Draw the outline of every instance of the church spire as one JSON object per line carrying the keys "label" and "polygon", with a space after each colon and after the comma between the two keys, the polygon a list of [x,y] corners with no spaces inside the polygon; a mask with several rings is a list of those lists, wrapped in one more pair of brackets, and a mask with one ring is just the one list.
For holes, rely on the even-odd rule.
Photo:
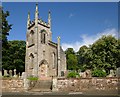
{"label": "church spire", "polygon": [[51,13],[49,9],[48,16],[48,23],[50,27],[51,30]]}
{"label": "church spire", "polygon": [[30,12],[28,12],[28,16],[27,23],[27,29],[29,27],[30,23]]}
{"label": "church spire", "polygon": [[37,25],[38,21],[38,14],[39,16],[38,7],[38,3],[36,3],[36,7],[35,14],[35,25]]}

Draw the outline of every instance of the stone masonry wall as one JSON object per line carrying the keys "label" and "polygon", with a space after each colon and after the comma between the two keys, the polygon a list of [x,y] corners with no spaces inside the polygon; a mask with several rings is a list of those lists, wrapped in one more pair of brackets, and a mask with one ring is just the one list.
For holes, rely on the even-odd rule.
{"label": "stone masonry wall", "polygon": [[74,79],[70,78],[72,79],[59,78],[57,83],[58,91],[71,92],[77,92],[90,91],[105,90],[109,91],[112,90],[118,91],[118,78],[114,77],[115,78],[84,78]]}
{"label": "stone masonry wall", "polygon": [[[57,80],[57,87],[59,92],[79,92],[94,91],[100,90],[105,91],[103,90],[107,91],[105,90],[109,91],[113,90],[117,91],[120,89],[118,89],[120,78],[119,79],[116,77],[112,77],[114,78],[83,78],[75,79],[59,78]],[[22,79],[2,79],[2,92],[24,92],[24,84]]]}
{"label": "stone masonry wall", "polygon": [[20,92],[24,91],[23,84],[24,86],[23,80],[21,79],[2,79],[2,92]]}

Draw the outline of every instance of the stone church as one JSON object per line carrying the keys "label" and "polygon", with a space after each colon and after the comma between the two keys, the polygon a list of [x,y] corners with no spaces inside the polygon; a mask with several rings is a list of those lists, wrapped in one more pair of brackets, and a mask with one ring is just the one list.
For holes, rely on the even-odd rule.
{"label": "stone church", "polygon": [[35,18],[32,22],[30,19],[30,13],[28,13],[27,27],[27,31],[26,36],[27,37],[26,42],[26,49],[25,66],[25,72],[26,72],[28,77],[30,76],[34,76],[39,78],[54,77],[60,77],[64,76],[64,74],[66,70],[66,56],[60,45],[60,37],[57,38],[58,42],[56,43],[52,42],[51,22],[51,14],[49,10],[48,15],[48,23],[44,22],[40,17],[39,19],[38,4],[36,4],[35,17]]}

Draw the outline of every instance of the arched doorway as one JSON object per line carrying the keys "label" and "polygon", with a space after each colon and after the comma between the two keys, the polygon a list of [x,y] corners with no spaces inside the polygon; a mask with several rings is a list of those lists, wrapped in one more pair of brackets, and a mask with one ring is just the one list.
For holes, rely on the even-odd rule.
{"label": "arched doorway", "polygon": [[47,77],[48,75],[48,64],[46,60],[42,60],[40,63],[39,68],[39,78]]}

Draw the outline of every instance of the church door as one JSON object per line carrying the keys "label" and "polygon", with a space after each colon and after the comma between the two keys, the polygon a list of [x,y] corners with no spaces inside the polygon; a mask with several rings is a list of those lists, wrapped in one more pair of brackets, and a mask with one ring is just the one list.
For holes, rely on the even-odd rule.
{"label": "church door", "polygon": [[41,69],[39,69],[40,71],[39,72],[40,78],[43,77],[47,77],[47,65],[44,63],[42,63],[39,68]]}

